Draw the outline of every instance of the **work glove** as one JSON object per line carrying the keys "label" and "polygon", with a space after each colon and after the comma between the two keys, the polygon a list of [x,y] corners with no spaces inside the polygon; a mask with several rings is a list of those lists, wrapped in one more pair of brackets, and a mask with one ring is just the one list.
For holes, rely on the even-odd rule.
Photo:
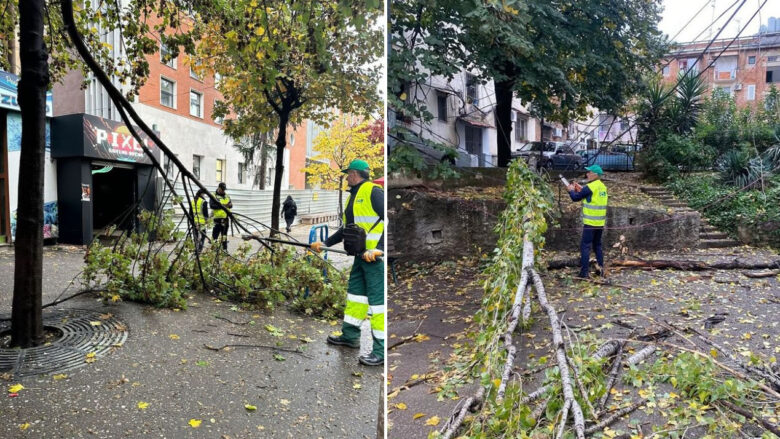
{"label": "work glove", "polygon": [[315,242],[310,245],[310,246],[313,251],[317,253],[319,253],[322,251],[322,247],[325,245],[321,242]]}
{"label": "work glove", "polygon": [[382,251],[375,249],[371,249],[373,250],[367,250],[363,253],[362,258],[364,261],[369,262],[374,262],[380,257],[384,254],[383,253]]}

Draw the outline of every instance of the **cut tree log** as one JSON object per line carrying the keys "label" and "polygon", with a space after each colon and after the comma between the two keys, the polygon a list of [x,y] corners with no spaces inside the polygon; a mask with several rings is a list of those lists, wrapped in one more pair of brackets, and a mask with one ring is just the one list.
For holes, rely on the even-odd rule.
{"label": "cut tree log", "polygon": [[744,275],[750,278],[761,278],[777,276],[779,273],[780,275],[780,269],[776,269],[772,270],[769,270],[757,272],[743,272],[743,276]]}
{"label": "cut tree log", "polygon": [[[687,271],[701,271],[713,269],[775,269],[780,267],[780,259],[765,261],[753,261],[741,258],[734,258],[734,259],[722,261],[707,262],[692,260],[652,260],[630,259],[616,260],[610,261],[610,265],[616,267],[648,268],[651,269],[673,269]],[[579,258],[568,258],[548,261],[548,269],[557,269],[569,267],[579,267]]]}

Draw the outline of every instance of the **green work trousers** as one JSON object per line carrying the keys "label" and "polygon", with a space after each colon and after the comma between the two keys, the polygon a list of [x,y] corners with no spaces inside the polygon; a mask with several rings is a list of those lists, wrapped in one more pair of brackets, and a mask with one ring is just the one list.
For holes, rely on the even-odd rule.
{"label": "green work trousers", "polygon": [[360,257],[355,257],[348,284],[347,299],[342,327],[343,338],[350,340],[360,340],[360,327],[363,321],[370,315],[370,322],[373,340],[372,354],[384,359],[385,322],[384,282],[384,265],[381,260],[374,262],[366,262]]}

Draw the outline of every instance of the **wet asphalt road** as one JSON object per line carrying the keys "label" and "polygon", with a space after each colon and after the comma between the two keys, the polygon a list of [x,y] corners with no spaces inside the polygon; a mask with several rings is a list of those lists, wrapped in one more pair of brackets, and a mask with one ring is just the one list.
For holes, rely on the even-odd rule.
{"label": "wet asphalt road", "polygon": [[[112,314],[128,326],[129,332],[127,343],[93,363],[65,372],[67,378],[55,380],[51,374],[11,381],[0,380],[4,386],[20,383],[26,387],[14,399],[0,393],[0,438],[286,438],[375,438],[379,388],[382,383],[382,368],[369,368],[357,364],[358,351],[325,345],[324,338],[340,328],[339,323],[311,319],[279,309],[272,313],[237,310],[232,303],[220,302],[206,296],[193,296],[186,311],[159,309],[131,303],[105,305],[94,296],[87,295],[65,302],[62,307],[88,309]],[[79,271],[83,263],[83,249],[62,246],[55,250],[47,247],[44,257],[44,303],[50,302]],[[9,315],[12,301],[13,267],[13,249],[0,247],[0,314]],[[262,344],[302,350],[305,355],[262,348],[234,348],[214,352],[203,345],[218,347],[227,344]],[[371,344],[370,334],[365,323],[361,351],[369,352]],[[274,336],[264,328],[270,324],[284,332],[282,336]],[[197,428],[190,426],[190,420],[201,420]],[[248,410],[245,405],[256,406],[256,411]],[[24,431],[19,427],[26,423],[31,424]],[[139,403],[148,403],[145,409],[139,408]],[[227,318],[235,324],[214,316]]]}

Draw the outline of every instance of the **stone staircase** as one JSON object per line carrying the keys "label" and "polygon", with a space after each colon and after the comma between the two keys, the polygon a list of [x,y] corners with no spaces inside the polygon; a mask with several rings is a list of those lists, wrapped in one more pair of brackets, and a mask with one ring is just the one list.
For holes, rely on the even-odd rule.
{"label": "stone staircase", "polygon": [[[700,221],[699,240],[699,248],[720,248],[740,246],[739,242],[729,238],[727,234],[719,230],[707,222],[707,219],[702,216]],[[685,202],[676,198],[673,194],[663,187],[653,186],[642,186],[641,191],[650,196],[657,199],[667,206],[671,208],[676,212],[694,211]]]}

